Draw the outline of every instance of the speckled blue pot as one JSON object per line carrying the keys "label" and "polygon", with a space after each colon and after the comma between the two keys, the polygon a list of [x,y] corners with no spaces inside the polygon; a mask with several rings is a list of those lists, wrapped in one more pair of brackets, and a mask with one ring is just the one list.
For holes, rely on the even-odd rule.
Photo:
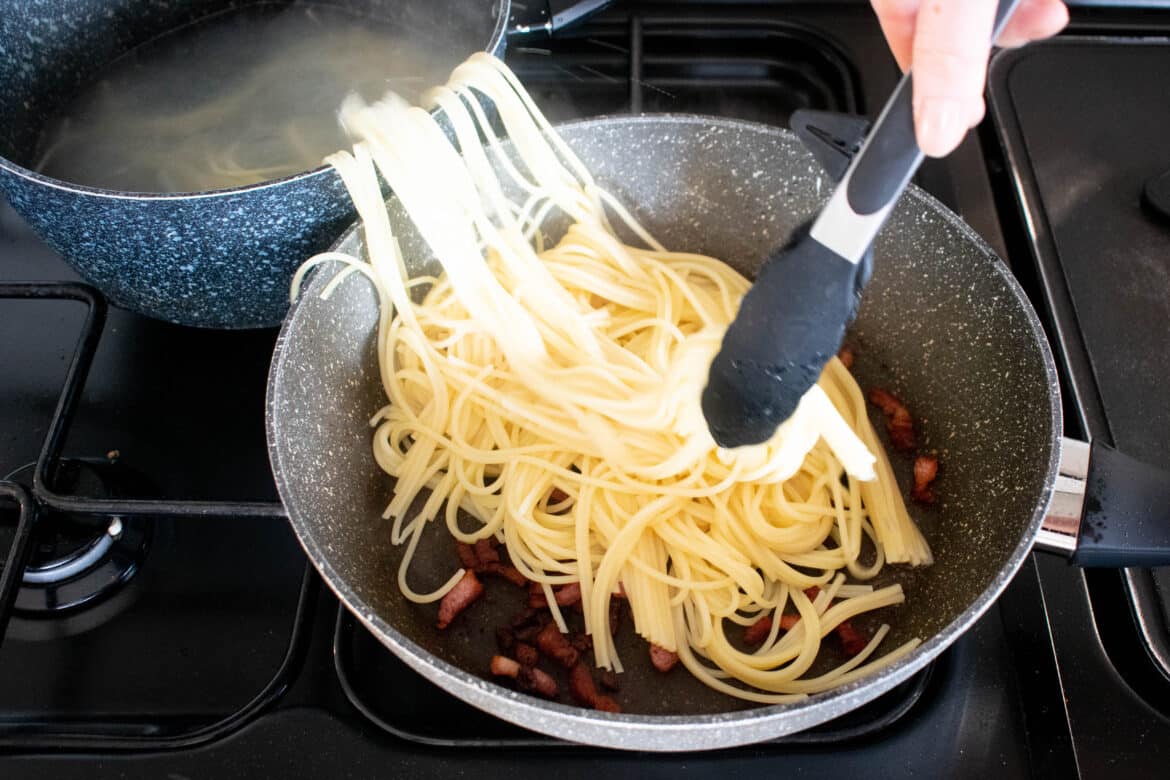
{"label": "speckled blue pot", "polygon": [[[41,128],[57,107],[111,60],[146,40],[206,15],[250,3],[243,0],[0,0],[0,187],[13,206],[46,241],[115,304],[175,323],[214,328],[248,328],[279,324],[287,308],[290,276],[304,259],[328,246],[355,217],[339,177],[327,167],[243,188],[173,195],[118,192],[75,185],[40,175],[24,167],[34,150]],[[313,0],[344,5],[410,30],[450,52],[451,67],[479,48],[502,54],[510,0]]]}

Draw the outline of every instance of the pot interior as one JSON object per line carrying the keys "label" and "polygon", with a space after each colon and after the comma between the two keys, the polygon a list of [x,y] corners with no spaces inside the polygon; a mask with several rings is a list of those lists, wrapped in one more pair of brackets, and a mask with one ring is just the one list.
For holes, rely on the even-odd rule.
{"label": "pot interior", "polygon": [[494,49],[501,40],[507,0],[402,0],[313,0],[309,3],[272,0],[69,0],[48,2],[0,0],[0,85],[0,114],[6,121],[0,125],[0,156],[24,168],[35,169],[42,156],[41,135],[82,90],[101,78],[111,62],[140,46],[183,27],[217,16],[247,8],[250,13],[278,14],[290,9],[309,12],[334,9],[372,21],[395,39],[426,53],[426,79],[440,84],[450,70],[474,50]]}

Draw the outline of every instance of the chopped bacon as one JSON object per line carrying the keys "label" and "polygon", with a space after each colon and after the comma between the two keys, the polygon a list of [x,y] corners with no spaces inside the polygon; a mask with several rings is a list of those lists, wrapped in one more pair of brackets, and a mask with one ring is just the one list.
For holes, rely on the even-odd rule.
{"label": "chopped bacon", "polygon": [[585,652],[592,649],[593,644],[591,635],[580,633],[575,633],[570,636],[570,642],[574,648],[581,652]]}
{"label": "chopped bacon", "polygon": [[523,690],[533,692],[546,698],[552,699],[556,697],[558,692],[558,687],[554,679],[542,670],[531,667],[522,666],[517,679],[519,687]]}
{"label": "chopped bacon", "polygon": [[593,706],[595,710],[616,713],[620,713],[621,709],[618,703],[612,697],[605,695],[598,695]]}
{"label": "chopped bacon", "polygon": [[493,537],[476,541],[474,547],[462,542],[457,542],[456,547],[461,566],[466,569],[481,574],[489,573],[500,576],[517,586],[522,587],[528,584],[528,580],[513,566],[505,564],[501,561],[498,544]]}
{"label": "chopped bacon", "polygon": [[555,487],[551,489],[548,500],[548,504],[553,505],[559,504],[563,502],[568,498],[568,494]]}
{"label": "chopped bacon", "polygon": [[572,668],[579,660],[579,652],[570,643],[568,639],[559,629],[555,623],[549,622],[536,637],[537,646],[543,654],[568,669]]}
{"label": "chopped bacon", "polygon": [[580,704],[593,707],[599,697],[590,671],[586,663],[577,663],[571,669],[569,675],[569,691],[574,700]]}
{"label": "chopped bacon", "polygon": [[671,671],[678,662],[679,658],[676,652],[670,651],[655,644],[651,643],[649,652],[653,666],[659,671],[664,673]]}
{"label": "chopped bacon", "polygon": [[615,599],[611,599],[608,611],[609,625],[609,629],[612,636],[616,635],[621,623],[623,613],[620,602]]}
{"label": "chopped bacon", "polygon": [[926,455],[920,455],[915,459],[913,468],[914,484],[911,494],[913,500],[925,504],[933,504],[936,500],[936,495],[931,485],[937,476],[939,464],[937,457]]}
{"label": "chopped bacon", "polygon": [[536,609],[528,608],[512,617],[509,626],[514,630],[519,630],[540,621],[540,616]]}
{"label": "chopped bacon", "polygon": [[524,642],[516,642],[514,652],[516,659],[522,664],[526,666],[535,666],[539,661],[539,654],[536,648],[529,644]]}
{"label": "chopped bacon", "polygon": [[772,627],[772,619],[768,616],[764,616],[746,628],[743,635],[743,641],[749,645],[759,645],[765,640],[771,631]]}
{"label": "chopped bacon", "polygon": [[439,606],[437,627],[444,630],[460,612],[482,595],[484,589],[473,571],[468,570],[456,584],[442,599]]}
{"label": "chopped bacon", "polygon": [[846,369],[851,369],[854,362],[854,352],[850,346],[843,344],[838,351],[837,356]]}
{"label": "chopped bacon", "polygon": [[845,620],[836,627],[835,631],[841,642],[844,650],[847,655],[851,657],[855,656],[862,652],[869,643],[853,626],[849,620]]}
{"label": "chopped bacon", "polygon": [[820,590],[818,586],[812,586],[805,589],[804,592],[807,597],[811,600],[814,600],[819,596]]}
{"label": "chopped bacon", "polygon": [[539,582],[529,582],[529,593],[528,604],[530,608],[538,609],[547,607],[548,603],[542,587]]}
{"label": "chopped bacon", "polygon": [[528,586],[529,582],[519,570],[512,566],[497,562],[485,565],[485,571],[502,577],[518,587]]}
{"label": "chopped bacon", "polygon": [[514,633],[517,640],[530,643],[535,641],[538,634],[543,628],[544,624],[539,622],[525,625],[519,628],[515,629]]}
{"label": "chopped bacon", "polygon": [[477,540],[474,546],[474,552],[480,563],[480,566],[487,570],[492,564],[500,564],[500,557],[497,547],[497,542],[492,536],[488,538]]}
{"label": "chopped bacon", "polygon": [[555,591],[554,597],[556,602],[559,606],[570,606],[577,603],[581,600],[581,588],[579,583],[570,583]]}
{"label": "chopped bacon", "polygon": [[783,631],[788,631],[795,627],[801,618],[797,615],[789,614],[782,614],[780,620],[780,626]]}
{"label": "chopped bacon", "polygon": [[887,429],[892,443],[898,450],[912,450],[915,446],[915,436],[913,420],[907,407],[895,396],[880,388],[874,388],[869,391],[868,397],[870,401],[880,408],[887,418]]}
{"label": "chopped bacon", "polygon": [[577,703],[603,711],[612,712],[621,712],[620,707],[614,699],[608,696],[599,694],[596,688],[590,671],[586,664],[578,663],[571,670],[569,676],[569,686],[570,694]]}
{"label": "chopped bacon", "polygon": [[463,542],[456,542],[456,547],[459,559],[462,567],[469,570],[477,570],[481,567],[479,560],[471,546]]}
{"label": "chopped bacon", "polygon": [[521,669],[521,664],[514,660],[500,655],[494,655],[491,660],[491,673],[496,676],[501,676],[515,679],[519,676]]}
{"label": "chopped bacon", "polygon": [[616,692],[620,690],[620,683],[617,674],[611,670],[606,669],[601,671],[600,676],[601,685],[608,690]]}
{"label": "chopped bacon", "polygon": [[501,627],[496,629],[496,635],[497,645],[502,652],[510,652],[515,644],[515,637],[513,632],[508,628]]}

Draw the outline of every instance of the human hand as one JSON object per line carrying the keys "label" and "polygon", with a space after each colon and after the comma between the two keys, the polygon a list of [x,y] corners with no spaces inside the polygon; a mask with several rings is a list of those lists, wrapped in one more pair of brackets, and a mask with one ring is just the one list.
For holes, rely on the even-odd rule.
{"label": "human hand", "polygon": [[[920,148],[927,156],[940,157],[951,152],[962,140],[967,130],[982,121],[985,110],[983,95],[991,33],[997,4],[996,0],[871,0],[894,57],[903,70],[913,67],[913,102],[916,134]],[[998,46],[1011,47],[1053,35],[1065,26],[1068,20],[1068,10],[1061,0],[1021,0],[998,41]]]}

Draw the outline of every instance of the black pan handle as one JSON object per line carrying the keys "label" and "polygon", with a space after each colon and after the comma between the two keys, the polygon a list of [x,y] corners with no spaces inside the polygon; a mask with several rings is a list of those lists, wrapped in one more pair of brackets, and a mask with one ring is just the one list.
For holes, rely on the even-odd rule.
{"label": "black pan handle", "polygon": [[1055,487],[1054,497],[1037,543],[1038,547],[1061,552],[1069,556],[1071,563],[1086,567],[1153,567],[1170,565],[1170,473],[1128,456],[1097,440],[1089,444],[1065,439],[1062,444],[1061,474]]}

